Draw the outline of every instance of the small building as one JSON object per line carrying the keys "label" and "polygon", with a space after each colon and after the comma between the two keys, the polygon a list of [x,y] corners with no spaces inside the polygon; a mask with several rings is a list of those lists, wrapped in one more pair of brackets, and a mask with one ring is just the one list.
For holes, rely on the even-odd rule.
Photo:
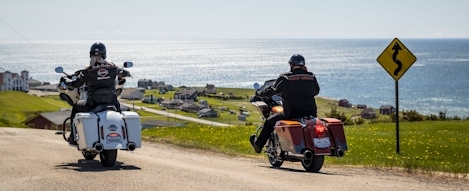
{"label": "small building", "polygon": [[151,89],[153,85],[153,84],[152,80],[148,79],[140,79],[138,82],[137,87],[148,89]]}
{"label": "small building", "polygon": [[379,111],[380,109],[380,114],[383,114],[388,115],[396,112],[395,108],[391,105],[382,105],[381,107],[380,105]]}
{"label": "small building", "polygon": [[187,112],[198,112],[200,110],[200,106],[197,105],[193,103],[185,102],[187,103],[185,103],[180,106],[180,110]]}
{"label": "small building", "polygon": [[238,120],[241,121],[246,121],[247,116],[245,115],[238,115]]}
{"label": "small building", "polygon": [[339,99],[338,106],[345,107],[350,107],[353,105],[346,99],[341,99],[340,101]]}
{"label": "small building", "polygon": [[377,117],[376,113],[373,109],[369,108],[370,109],[365,109],[361,112],[360,116],[363,118],[368,119],[372,119]]}
{"label": "small building", "polygon": [[64,111],[46,112],[40,113],[33,116],[29,118],[22,122],[22,123],[31,128],[38,129],[62,130],[62,125],[65,119],[71,116],[71,110],[62,110]]}
{"label": "small building", "polygon": [[178,99],[172,99],[170,100],[166,100],[161,102],[161,105],[167,108],[177,108],[183,104],[185,103],[182,100]]}
{"label": "small building", "polygon": [[158,100],[155,96],[151,95],[150,96],[146,96],[142,98],[142,102],[145,103],[147,103],[154,104],[158,102]]}
{"label": "small building", "polygon": [[177,92],[174,94],[174,99],[190,100],[197,101],[197,90],[189,89],[184,89],[184,90]]}
{"label": "small building", "polygon": [[57,90],[58,84],[45,84],[47,85],[43,85],[31,87],[29,88],[32,90],[47,91],[52,92],[58,92],[58,88]]}
{"label": "small building", "polygon": [[42,84],[42,82],[38,80],[36,80],[31,77],[30,77],[28,81],[29,81],[29,85],[31,89],[31,87],[41,86]]}
{"label": "small building", "polygon": [[205,88],[205,93],[208,94],[216,94],[217,92],[216,93],[216,88],[214,84],[207,84]]}
{"label": "small building", "polygon": [[201,117],[218,117],[219,115],[217,111],[211,108],[205,108],[207,109],[203,109],[198,112],[199,119]]}
{"label": "small building", "polygon": [[365,109],[368,107],[364,104],[357,104],[357,108],[360,109]]}
{"label": "small building", "polygon": [[143,94],[139,89],[135,88],[127,88],[123,90],[120,96],[121,99],[134,100],[142,100],[144,96],[144,92]]}

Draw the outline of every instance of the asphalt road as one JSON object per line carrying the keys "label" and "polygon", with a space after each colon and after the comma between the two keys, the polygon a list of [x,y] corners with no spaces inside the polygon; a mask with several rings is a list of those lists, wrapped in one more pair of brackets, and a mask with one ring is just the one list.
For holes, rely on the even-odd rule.
{"label": "asphalt road", "polygon": [[74,147],[70,147],[60,136],[54,135],[53,131],[45,130],[10,128],[0,128],[0,190],[4,191],[13,190],[148,190],[195,190],[199,191],[226,190],[330,190],[338,191],[361,190],[467,190],[469,185],[467,180],[445,178],[441,178],[379,170],[356,168],[343,168],[328,166],[324,166],[320,173],[305,173],[300,163],[292,163],[286,162],[282,168],[271,168],[266,159],[262,158],[249,158],[228,156],[204,151],[183,149],[168,145],[143,142],[142,147],[132,152],[119,150],[116,164],[112,167],[102,167],[97,156],[96,160],[86,161]]}

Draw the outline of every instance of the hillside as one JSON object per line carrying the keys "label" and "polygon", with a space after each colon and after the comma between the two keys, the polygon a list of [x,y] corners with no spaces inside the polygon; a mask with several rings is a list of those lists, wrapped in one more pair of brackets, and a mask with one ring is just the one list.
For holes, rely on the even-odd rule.
{"label": "hillside", "polygon": [[56,111],[62,108],[70,108],[66,102],[60,100],[58,96],[51,96],[39,97],[27,94],[27,93],[15,91],[0,91],[0,126],[21,126],[21,122],[38,112],[52,111]]}

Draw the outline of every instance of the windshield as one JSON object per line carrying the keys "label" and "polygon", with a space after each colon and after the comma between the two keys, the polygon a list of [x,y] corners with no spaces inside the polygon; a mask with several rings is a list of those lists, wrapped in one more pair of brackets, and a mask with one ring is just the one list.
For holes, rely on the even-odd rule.
{"label": "windshield", "polygon": [[273,79],[265,81],[263,85],[259,88],[259,91],[262,91],[273,84],[274,84],[275,80],[276,79]]}

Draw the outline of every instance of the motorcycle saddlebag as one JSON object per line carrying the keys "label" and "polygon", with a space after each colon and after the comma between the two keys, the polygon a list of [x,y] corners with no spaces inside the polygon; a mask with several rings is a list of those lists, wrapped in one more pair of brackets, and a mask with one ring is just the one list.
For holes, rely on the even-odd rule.
{"label": "motorcycle saddlebag", "polygon": [[98,117],[96,114],[92,113],[88,113],[82,112],[84,113],[78,113],[75,115],[74,122],[75,123],[78,136],[77,137],[78,139],[79,149],[89,149],[93,148],[95,142],[99,141],[98,122]]}
{"label": "motorcycle saddlebag", "polygon": [[344,126],[342,122],[340,120],[333,118],[323,118],[320,120],[323,120],[327,125],[330,133],[333,138],[332,139],[333,145],[339,146],[341,149],[345,151],[348,150],[345,134],[344,130]]}
{"label": "motorcycle saddlebag", "polygon": [[276,132],[279,140],[281,144],[282,150],[291,152],[295,154],[301,154],[301,150],[306,147],[305,146],[305,142],[304,138],[303,129],[301,123],[297,121],[289,120],[281,120],[276,123],[274,131]]}
{"label": "motorcycle saddlebag", "polygon": [[131,111],[122,111],[123,118],[126,124],[126,126],[128,137],[128,141],[134,143],[136,148],[141,148],[141,128],[140,117],[138,113]]}

